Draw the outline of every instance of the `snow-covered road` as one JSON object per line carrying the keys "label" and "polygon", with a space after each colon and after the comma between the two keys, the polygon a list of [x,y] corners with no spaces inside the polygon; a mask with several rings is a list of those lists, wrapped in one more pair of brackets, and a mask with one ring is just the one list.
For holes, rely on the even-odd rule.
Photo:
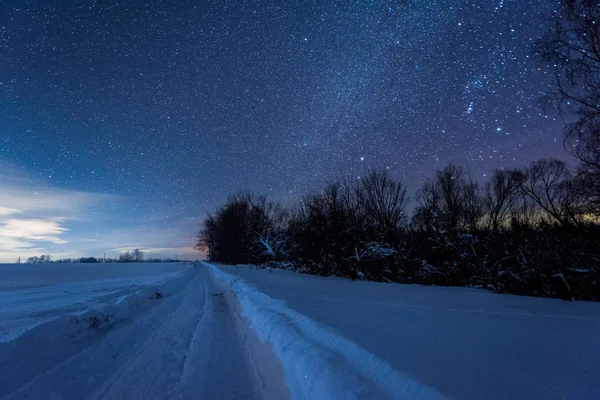
{"label": "snow-covered road", "polygon": [[482,290],[374,283],[308,276],[279,270],[269,271],[248,267],[230,267],[201,263],[196,265],[66,266],[41,270],[6,267],[0,291],[0,332],[10,332],[0,343],[0,399],[412,399],[592,399],[599,398],[600,366],[600,304],[492,294]]}
{"label": "snow-covered road", "polygon": [[149,292],[143,291],[144,301],[140,302],[140,293],[133,294],[135,301],[128,300],[127,308],[136,307],[136,312],[125,319],[113,319],[120,307],[108,307],[99,312],[50,322],[39,326],[10,342],[0,343],[0,398],[15,399],[83,399],[163,399],[167,398],[196,399],[248,399],[271,398],[284,399],[289,396],[278,361],[274,357],[269,346],[261,343],[240,316],[230,292],[204,267],[192,267],[181,277],[159,287],[163,297],[147,299]]}

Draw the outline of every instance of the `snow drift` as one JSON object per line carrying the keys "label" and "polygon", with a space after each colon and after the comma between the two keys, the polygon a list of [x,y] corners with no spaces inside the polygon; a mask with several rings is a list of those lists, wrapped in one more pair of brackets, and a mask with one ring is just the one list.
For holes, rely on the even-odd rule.
{"label": "snow drift", "polygon": [[[137,313],[164,297],[174,293],[185,283],[193,269],[189,266],[173,277],[169,276],[154,284],[128,287],[96,299],[99,306],[72,313],[67,313],[30,327],[19,335],[5,342],[0,342],[0,397],[27,382],[40,372],[67,359],[72,355],[93,344],[101,338],[101,333],[119,323],[132,318]],[[42,354],[35,366],[19,362],[24,354]]]}
{"label": "snow drift", "polygon": [[287,384],[293,397],[297,399],[332,398],[357,399],[369,398],[418,399],[442,399],[447,398],[432,388],[415,380],[407,375],[394,370],[388,363],[378,358],[346,338],[337,335],[327,328],[288,308],[282,301],[273,299],[253,288],[238,277],[224,272],[215,266],[205,263],[217,277],[227,284],[235,294],[242,307],[242,314],[247,318],[261,340],[270,343],[275,354],[282,364]]}

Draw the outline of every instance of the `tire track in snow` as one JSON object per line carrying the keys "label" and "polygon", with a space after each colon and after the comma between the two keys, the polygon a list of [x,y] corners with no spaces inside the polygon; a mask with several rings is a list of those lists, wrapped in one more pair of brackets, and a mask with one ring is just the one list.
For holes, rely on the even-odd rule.
{"label": "tire track in snow", "polygon": [[204,310],[206,306],[205,296],[200,295],[206,293],[205,287],[197,272],[186,286],[184,291],[186,295],[178,306],[157,326],[155,330],[117,372],[111,376],[101,390],[91,397],[95,399],[112,398],[151,398],[158,394],[172,396],[173,387],[179,382],[186,356],[185,352],[189,347],[194,334],[187,329],[197,320],[199,324],[204,316]]}
{"label": "tire track in snow", "polygon": [[[223,290],[204,267],[195,267],[187,282],[176,292],[157,301],[157,305],[137,315],[131,321],[100,334],[101,338],[85,349],[40,375],[6,398],[117,399],[142,398],[146,399],[187,398],[220,399],[253,399],[266,397],[260,390],[264,385],[258,379],[264,375],[257,371],[262,366],[250,359],[246,339],[250,333],[239,331],[235,312],[225,297]],[[268,378],[274,381],[280,380],[283,387],[283,377],[270,373]],[[276,359],[272,355],[261,349],[261,357]]]}

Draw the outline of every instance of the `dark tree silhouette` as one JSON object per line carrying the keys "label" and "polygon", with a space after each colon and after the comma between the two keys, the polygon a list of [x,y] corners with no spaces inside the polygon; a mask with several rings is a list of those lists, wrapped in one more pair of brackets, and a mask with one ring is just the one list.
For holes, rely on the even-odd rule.
{"label": "dark tree silhouette", "polygon": [[235,195],[205,219],[198,237],[197,248],[204,250],[212,261],[234,264],[254,263],[265,266],[281,266],[305,273],[378,281],[487,287],[494,291],[543,296],[600,300],[600,241],[600,227],[585,218],[586,197],[578,190],[581,186],[563,162],[551,159],[536,161],[523,170],[496,171],[482,192],[459,165],[447,165],[427,181],[417,193],[417,205],[408,228],[406,209],[408,197],[405,188],[385,171],[374,171],[361,179],[338,179],[327,184],[323,190],[304,196],[298,205],[289,212],[279,205],[249,194]]}
{"label": "dark tree silhouette", "polygon": [[522,178],[520,171],[514,170],[494,170],[491,180],[484,186],[483,203],[484,209],[487,215],[487,227],[493,232],[497,232],[499,229],[507,227],[511,214],[511,210],[514,210],[519,198],[519,189]]}
{"label": "dark tree silhouette", "polygon": [[198,235],[196,248],[207,253],[208,260],[234,264],[264,261],[275,256],[275,248],[279,254],[285,250],[281,244],[285,221],[287,216],[286,212],[279,204],[268,202],[264,196],[253,196],[247,193],[240,193],[229,197],[224,205],[218,208],[214,214],[209,214],[204,221],[203,226]]}
{"label": "dark tree silhouette", "polygon": [[548,95],[548,99],[560,108],[577,114],[577,121],[567,126],[566,147],[581,161],[578,180],[581,189],[585,191],[589,208],[588,212],[600,213],[600,7],[597,0],[561,0],[559,10],[555,17],[555,26],[539,44],[539,57],[554,69],[555,89]]}
{"label": "dark tree silhouette", "polygon": [[374,236],[373,240],[381,241],[391,244],[395,244],[399,243],[399,237],[406,227],[408,218],[407,217],[406,209],[409,199],[405,188],[401,182],[396,181],[391,178],[386,169],[369,173],[365,178],[360,180],[355,189],[358,204],[357,205],[364,217],[366,226],[372,229]]}
{"label": "dark tree silhouette", "polygon": [[127,251],[124,253],[120,254],[118,262],[143,262],[144,260],[144,255],[142,251],[138,249],[133,250],[135,251]]}
{"label": "dark tree silhouette", "polygon": [[476,229],[484,214],[484,208],[478,184],[469,178],[462,167],[451,164],[441,170],[437,171],[435,178],[427,180],[416,196],[418,205],[413,216],[412,224],[415,229],[431,230],[454,232]]}
{"label": "dark tree silhouette", "polygon": [[571,224],[582,224],[586,205],[586,198],[582,194],[578,185],[574,183],[572,174],[568,169],[563,161],[552,159],[543,159],[532,163],[525,171],[523,178],[520,181],[520,189],[527,196],[540,208],[540,212],[545,214],[550,218],[550,222],[556,221],[564,225]]}

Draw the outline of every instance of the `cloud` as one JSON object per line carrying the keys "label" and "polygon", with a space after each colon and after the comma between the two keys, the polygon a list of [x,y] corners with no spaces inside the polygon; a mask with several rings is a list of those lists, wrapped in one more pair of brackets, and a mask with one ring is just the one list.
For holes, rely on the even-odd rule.
{"label": "cloud", "polygon": [[116,199],[117,196],[79,191],[60,188],[39,182],[12,168],[0,165],[0,217],[17,213],[28,213],[43,214],[67,217],[76,215],[85,207],[93,203],[104,202]]}
{"label": "cloud", "polygon": [[56,187],[32,180],[24,174],[3,167],[0,161],[0,262],[15,262],[19,257],[23,260],[33,255],[50,254],[56,259],[63,257],[76,258],[85,256],[106,257],[118,257],[120,253],[137,248],[145,252],[147,257],[160,258],[174,258],[176,254],[181,259],[203,258],[203,253],[199,252],[191,247],[195,242],[199,221],[194,217],[173,218],[154,221],[142,212],[131,213],[131,207],[127,205],[128,197],[85,192]]}
{"label": "cloud", "polygon": [[9,216],[9,215],[21,213],[21,211],[16,209],[5,207],[1,207],[0,205],[0,217],[2,217]]}
{"label": "cloud", "polygon": [[101,194],[60,189],[52,187],[32,188],[27,189],[19,187],[10,186],[0,183],[0,216],[17,213],[30,212],[34,212],[40,214],[58,214],[66,216],[71,216],[75,215],[83,208],[91,203],[107,201],[114,198],[114,196]]}
{"label": "cloud", "polygon": [[57,218],[52,218],[47,220],[39,219],[9,219],[5,221],[0,221],[0,237],[17,238],[26,239],[32,241],[44,241],[59,244],[64,244],[68,242],[58,237],[68,231],[68,229],[60,225],[64,220]]}
{"label": "cloud", "polygon": [[55,254],[63,251],[59,246],[69,243],[65,236],[70,230],[68,226],[71,221],[85,219],[85,212],[91,205],[104,203],[118,197],[97,193],[90,193],[53,187],[36,181],[13,169],[0,165],[0,262],[11,262],[22,256],[29,256],[49,252],[49,245]]}

